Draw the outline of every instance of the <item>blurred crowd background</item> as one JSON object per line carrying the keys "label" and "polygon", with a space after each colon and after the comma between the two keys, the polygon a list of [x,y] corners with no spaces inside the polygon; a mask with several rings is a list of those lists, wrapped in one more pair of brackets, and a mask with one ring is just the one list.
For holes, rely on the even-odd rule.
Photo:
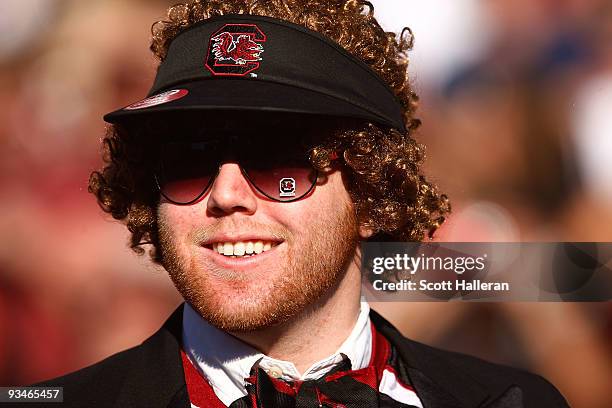
{"label": "blurred crowd background", "polygon": [[[146,256],[139,258],[127,249],[128,230],[102,213],[87,190],[89,174],[101,166],[100,141],[104,133],[102,114],[143,98],[151,82],[156,64],[148,49],[151,23],[164,18],[168,0],[1,0],[0,13],[0,385],[27,384],[78,369],[138,343],[156,330],[181,300],[163,270],[150,265]],[[381,24],[390,32],[410,25],[417,39],[411,58],[411,76],[422,101],[419,115],[424,124],[416,138],[428,147],[427,174],[452,198],[453,214],[436,239],[443,241],[612,241],[612,2],[605,0],[372,0]],[[596,408],[612,407],[612,302],[588,304],[568,303],[384,303],[372,305],[410,338],[534,371],[548,378],[563,392],[573,407]]]}

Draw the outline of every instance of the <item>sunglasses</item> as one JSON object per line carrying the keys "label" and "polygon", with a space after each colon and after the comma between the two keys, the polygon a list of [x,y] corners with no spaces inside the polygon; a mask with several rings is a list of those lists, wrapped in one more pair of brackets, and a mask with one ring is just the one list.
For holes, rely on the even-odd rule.
{"label": "sunglasses", "polygon": [[258,192],[272,201],[288,203],[303,199],[313,191],[319,178],[319,172],[312,166],[308,149],[300,143],[296,143],[294,137],[284,135],[284,137],[271,137],[265,138],[227,137],[196,141],[183,141],[161,145],[155,177],[161,195],[170,202],[179,205],[190,205],[200,200],[210,189],[219,173],[222,164],[230,162],[239,164],[242,173],[251,186]]}

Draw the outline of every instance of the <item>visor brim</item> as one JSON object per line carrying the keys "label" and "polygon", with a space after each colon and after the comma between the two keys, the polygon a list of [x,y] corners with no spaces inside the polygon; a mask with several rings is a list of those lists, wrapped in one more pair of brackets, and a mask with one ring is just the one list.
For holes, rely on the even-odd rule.
{"label": "visor brim", "polygon": [[151,106],[138,108],[151,97],[130,106],[110,113],[103,117],[106,122],[114,124],[143,120],[152,115],[168,113],[191,113],[216,111],[239,111],[288,113],[359,119],[398,129],[404,129],[404,124],[397,119],[388,118],[366,109],[348,101],[311,90],[289,85],[263,81],[240,79],[230,79],[216,80],[215,79],[179,84],[171,88],[175,90],[182,90],[183,97]]}

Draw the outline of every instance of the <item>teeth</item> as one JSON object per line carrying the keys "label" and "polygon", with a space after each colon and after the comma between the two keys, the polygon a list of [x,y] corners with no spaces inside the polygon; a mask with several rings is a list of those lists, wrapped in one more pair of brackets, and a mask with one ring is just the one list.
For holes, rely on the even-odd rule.
{"label": "teeth", "polygon": [[243,256],[245,253],[245,243],[241,242],[239,242],[234,244],[234,250],[233,255],[238,256]]}
{"label": "teeth", "polygon": [[253,256],[269,250],[273,247],[273,242],[255,241],[248,241],[246,242],[221,242],[212,244],[212,249],[219,254],[231,257],[236,257]]}
{"label": "teeth", "polygon": [[247,254],[253,254],[254,252],[254,246],[253,242],[247,242],[245,250]]}

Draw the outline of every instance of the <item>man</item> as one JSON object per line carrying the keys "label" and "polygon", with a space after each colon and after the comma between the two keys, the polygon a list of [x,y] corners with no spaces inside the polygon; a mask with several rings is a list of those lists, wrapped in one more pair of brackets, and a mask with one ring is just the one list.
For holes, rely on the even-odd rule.
{"label": "man", "polygon": [[534,375],[432,348],[404,338],[360,298],[359,242],[363,240],[421,240],[435,231],[450,210],[447,198],[421,176],[422,149],[410,136],[419,123],[414,117],[416,97],[409,86],[405,53],[412,45],[409,31],[399,38],[380,29],[369,3],[361,0],[306,1],[302,0],[204,0],[171,7],[166,21],[154,24],[152,49],[161,62],[148,98],[105,116],[112,125],[106,139],[107,167],[91,177],[90,188],[105,211],[126,223],[132,235],[132,248],[141,253],[143,244],[153,244],[152,259],[164,266],[186,301],[157,333],[140,345],[80,371],[44,384],[62,386],[67,406],[160,407],[367,407],[546,407],[567,406],[562,396],[548,382]]}

